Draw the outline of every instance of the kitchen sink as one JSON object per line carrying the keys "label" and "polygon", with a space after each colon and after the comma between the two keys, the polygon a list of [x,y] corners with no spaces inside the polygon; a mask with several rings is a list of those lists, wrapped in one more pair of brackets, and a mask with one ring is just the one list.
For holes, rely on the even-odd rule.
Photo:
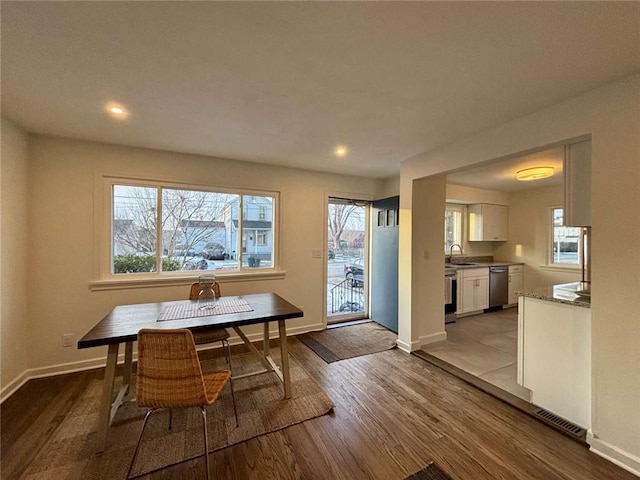
{"label": "kitchen sink", "polygon": [[462,263],[457,263],[451,265],[453,266],[467,266],[476,265],[476,263],[468,263],[460,262]]}

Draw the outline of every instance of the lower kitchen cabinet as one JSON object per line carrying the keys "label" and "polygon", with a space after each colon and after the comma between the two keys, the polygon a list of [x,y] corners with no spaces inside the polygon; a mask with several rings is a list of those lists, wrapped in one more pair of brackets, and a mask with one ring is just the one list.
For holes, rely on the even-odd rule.
{"label": "lower kitchen cabinet", "polygon": [[508,291],[508,305],[517,305],[518,301],[518,297],[515,292],[522,290],[523,286],[523,265],[510,265],[509,268]]}
{"label": "lower kitchen cabinet", "polygon": [[486,267],[480,268],[462,269],[458,270],[458,299],[457,306],[458,304],[457,314],[463,314],[481,311],[489,307],[489,269]]}
{"label": "lower kitchen cabinet", "polygon": [[591,428],[591,313],[589,308],[526,297],[520,297],[518,316],[518,351],[517,374],[519,384],[531,390],[531,402],[555,414],[586,429]]}

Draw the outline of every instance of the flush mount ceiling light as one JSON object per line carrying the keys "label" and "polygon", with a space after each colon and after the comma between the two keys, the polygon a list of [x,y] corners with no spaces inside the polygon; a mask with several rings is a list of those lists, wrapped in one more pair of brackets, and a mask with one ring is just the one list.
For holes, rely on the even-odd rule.
{"label": "flush mount ceiling light", "polygon": [[128,113],[126,109],[121,105],[114,103],[110,103],[106,105],[106,110],[112,117],[122,119],[127,117]]}
{"label": "flush mount ceiling light", "polygon": [[346,156],[348,152],[348,149],[344,146],[339,146],[335,148],[334,153],[336,156],[341,158]]}
{"label": "flush mount ceiling light", "polygon": [[520,181],[531,181],[549,177],[554,175],[554,167],[534,167],[521,170],[516,173],[516,179]]}

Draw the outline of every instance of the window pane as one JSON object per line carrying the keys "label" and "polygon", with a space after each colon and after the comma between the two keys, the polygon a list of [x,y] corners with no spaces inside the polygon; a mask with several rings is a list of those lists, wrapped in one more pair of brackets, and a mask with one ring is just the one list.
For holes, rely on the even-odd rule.
{"label": "window pane", "polygon": [[552,264],[580,265],[580,241],[581,229],[578,227],[567,227],[563,226],[563,208],[555,208],[553,211],[553,227],[552,252]]}
{"label": "window pane", "polygon": [[265,196],[244,195],[242,198],[243,207],[242,228],[242,266],[251,268],[266,267],[271,267],[273,260],[273,221],[274,217],[273,204],[273,197]]}
{"label": "window pane", "polygon": [[462,245],[462,217],[463,207],[455,205],[447,205],[445,211],[445,227],[444,231],[445,239],[445,252],[449,252],[452,245],[457,244]]}
{"label": "window pane", "polygon": [[204,270],[237,269],[237,261],[234,256],[236,248],[233,237],[230,233],[233,216],[233,206],[238,204],[238,195],[222,193],[172,189],[164,188],[162,192],[162,234],[163,256],[168,260],[163,263],[163,270]]}
{"label": "window pane", "polygon": [[120,274],[156,271],[156,229],[157,188],[121,185],[114,185],[112,193],[112,266],[114,274]]}

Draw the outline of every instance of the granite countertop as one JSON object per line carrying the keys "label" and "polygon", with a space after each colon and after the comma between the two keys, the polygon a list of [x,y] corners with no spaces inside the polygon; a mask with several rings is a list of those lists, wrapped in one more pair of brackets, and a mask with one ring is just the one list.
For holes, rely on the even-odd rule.
{"label": "granite countertop", "polygon": [[527,291],[515,291],[516,295],[554,302],[583,307],[590,308],[590,296],[582,295],[575,293],[581,288],[580,281],[574,283],[570,283],[554,285],[532,289]]}

